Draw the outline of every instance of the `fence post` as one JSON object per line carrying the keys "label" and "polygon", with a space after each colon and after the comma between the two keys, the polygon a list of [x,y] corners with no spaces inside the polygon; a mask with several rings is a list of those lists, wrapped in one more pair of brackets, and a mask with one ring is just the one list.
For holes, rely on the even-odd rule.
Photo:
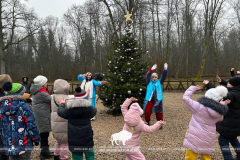
{"label": "fence post", "polygon": [[73,82],[72,85],[72,95],[74,93],[73,88]]}

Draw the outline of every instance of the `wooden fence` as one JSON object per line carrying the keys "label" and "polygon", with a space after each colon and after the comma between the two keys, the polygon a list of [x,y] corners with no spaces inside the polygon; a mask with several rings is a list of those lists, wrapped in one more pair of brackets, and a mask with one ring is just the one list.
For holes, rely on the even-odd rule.
{"label": "wooden fence", "polygon": [[[179,80],[180,81],[165,81],[162,86],[163,86],[163,91],[184,91],[192,85],[199,85],[203,87],[202,91],[205,91],[207,89],[204,84],[203,86],[203,81],[199,81],[187,80],[183,81]],[[80,83],[70,83],[70,88],[69,93],[72,94],[75,92],[75,88],[78,86],[80,86]],[[47,87],[51,95],[52,93],[53,95],[53,84],[48,84],[48,86]],[[214,79],[215,80],[208,80],[215,85],[218,85],[218,82]]]}

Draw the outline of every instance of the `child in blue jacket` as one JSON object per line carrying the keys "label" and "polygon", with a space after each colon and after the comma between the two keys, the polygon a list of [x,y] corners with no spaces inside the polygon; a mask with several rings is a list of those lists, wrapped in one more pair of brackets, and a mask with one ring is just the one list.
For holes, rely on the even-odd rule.
{"label": "child in blue jacket", "polygon": [[18,159],[31,160],[31,151],[33,147],[33,142],[36,146],[39,144],[40,138],[39,132],[36,125],[34,115],[32,109],[29,105],[25,103],[25,100],[23,95],[25,91],[25,87],[18,83],[5,82],[2,87],[8,93],[4,97],[0,97],[0,106],[1,104],[0,113],[0,123],[1,133],[5,150],[6,155],[10,156],[9,159]]}
{"label": "child in blue jacket", "polygon": [[[157,122],[158,121],[163,120],[163,103],[162,105],[163,96],[162,85],[166,78],[168,73],[167,68],[168,66],[166,62],[164,65],[164,69],[162,75],[160,79],[158,79],[158,77],[157,73],[153,73],[153,69],[154,71],[157,67],[156,63],[152,68],[150,68],[146,75],[146,80],[147,86],[146,95],[144,101],[143,111],[145,112],[145,120],[147,125],[151,124],[150,123],[150,118],[153,110],[154,112],[155,110]],[[163,127],[159,128],[162,129],[162,128]]]}

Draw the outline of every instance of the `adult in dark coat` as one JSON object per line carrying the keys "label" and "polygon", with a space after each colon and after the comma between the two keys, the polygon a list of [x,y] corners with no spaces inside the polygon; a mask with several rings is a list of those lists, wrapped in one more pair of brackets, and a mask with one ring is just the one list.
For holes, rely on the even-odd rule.
{"label": "adult in dark coat", "polygon": [[[227,86],[228,90],[228,93],[226,97],[224,97],[224,100],[228,99],[232,101],[228,105],[229,109],[222,122],[218,122],[216,128],[217,131],[220,135],[218,141],[219,139],[219,144],[222,150],[222,155],[223,153],[224,160],[233,160],[233,159],[230,148],[229,147],[229,142],[234,147],[235,151],[237,154],[237,159],[240,160],[240,144],[237,138],[240,134],[240,83],[240,78],[239,76],[235,76],[231,78],[230,78],[228,82],[225,81],[219,77],[217,77],[220,85]],[[210,83],[206,83],[206,87],[211,89],[214,85]]]}
{"label": "adult in dark coat", "polygon": [[81,159],[83,156],[83,151],[85,154],[85,156],[87,160],[94,160],[95,158],[94,150],[93,148],[94,144],[93,139],[93,133],[91,125],[91,121],[90,119],[96,115],[97,110],[96,108],[91,106],[91,104],[88,100],[83,98],[87,98],[86,92],[79,87],[74,91],[76,91],[74,95],[75,96],[74,100],[70,100],[66,101],[66,108],[68,109],[65,109],[65,100],[59,100],[60,104],[58,108],[58,115],[63,118],[68,119],[68,139],[69,149],[72,153],[73,160],[76,159]]}
{"label": "adult in dark coat", "polygon": [[26,92],[24,92],[30,94],[30,90],[31,84],[28,80],[28,77],[24,76],[23,75],[21,84],[26,88]]}

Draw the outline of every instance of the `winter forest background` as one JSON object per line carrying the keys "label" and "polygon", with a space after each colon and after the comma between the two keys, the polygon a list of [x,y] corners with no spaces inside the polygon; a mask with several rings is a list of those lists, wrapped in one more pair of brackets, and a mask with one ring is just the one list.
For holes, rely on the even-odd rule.
{"label": "winter forest background", "polygon": [[169,79],[187,78],[201,78],[201,76],[214,76],[217,74],[224,76],[229,75],[229,71],[232,66],[236,70],[240,70],[240,0],[87,0],[84,5],[72,5],[64,14],[62,20],[52,16],[42,19],[31,9],[27,8],[24,0],[0,0],[0,54],[1,74],[5,73],[10,74],[14,81],[21,81],[22,76],[28,76],[31,80],[39,74],[46,76],[51,81],[60,78],[72,81],[76,80],[79,73],[85,73],[89,71],[93,73],[98,72],[106,72],[108,63],[106,56],[110,56],[114,51],[112,47],[112,41],[120,38],[124,35],[125,21],[125,15],[128,10],[132,14],[133,28],[133,35],[138,41],[145,53],[142,57],[142,61],[146,61],[151,65],[156,63],[161,67],[166,61],[169,65]]}

